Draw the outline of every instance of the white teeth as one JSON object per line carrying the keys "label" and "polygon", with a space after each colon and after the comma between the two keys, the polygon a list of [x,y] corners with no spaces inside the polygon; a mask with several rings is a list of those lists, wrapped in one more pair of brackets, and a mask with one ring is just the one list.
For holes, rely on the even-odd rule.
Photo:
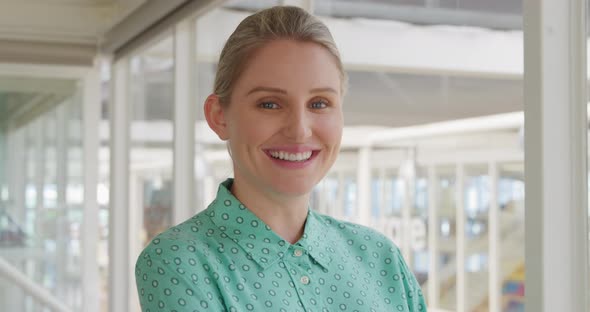
{"label": "white teeth", "polygon": [[298,161],[303,161],[307,160],[311,157],[312,153],[311,151],[299,153],[290,153],[282,151],[271,151],[270,153],[272,157],[277,158],[282,160],[293,161],[293,162]]}

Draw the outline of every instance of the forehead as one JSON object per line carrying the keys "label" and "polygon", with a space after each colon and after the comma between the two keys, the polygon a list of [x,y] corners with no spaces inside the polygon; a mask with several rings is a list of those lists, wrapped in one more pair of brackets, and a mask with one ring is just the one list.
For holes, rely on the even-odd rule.
{"label": "forehead", "polygon": [[335,57],[324,47],[318,43],[290,40],[274,40],[263,45],[251,54],[236,84],[236,88],[253,85],[265,85],[285,88],[287,91],[290,87],[297,88],[305,88],[332,87],[340,90],[340,71]]}

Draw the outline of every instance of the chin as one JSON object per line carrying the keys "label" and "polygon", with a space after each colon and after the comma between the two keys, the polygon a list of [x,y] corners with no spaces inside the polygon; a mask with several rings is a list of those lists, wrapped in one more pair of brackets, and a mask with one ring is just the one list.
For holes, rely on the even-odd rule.
{"label": "chin", "polygon": [[305,181],[297,181],[296,179],[292,179],[289,181],[281,181],[272,183],[272,187],[275,192],[291,197],[303,196],[311,193],[313,189],[318,183],[311,180]]}

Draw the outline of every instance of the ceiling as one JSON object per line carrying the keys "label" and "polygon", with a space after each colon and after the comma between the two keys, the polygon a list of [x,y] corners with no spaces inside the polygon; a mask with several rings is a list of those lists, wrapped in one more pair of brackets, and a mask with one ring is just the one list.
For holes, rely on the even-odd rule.
{"label": "ceiling", "polygon": [[316,1],[316,6],[320,6],[324,3],[345,3],[380,4],[396,6],[397,5],[432,8],[441,8],[490,13],[522,14],[522,0],[447,0],[339,0],[321,1]]}
{"label": "ceiling", "polygon": [[17,0],[0,0],[0,40],[12,40],[23,41],[97,45],[103,33],[128,15],[146,0]]}
{"label": "ceiling", "polygon": [[[79,65],[78,59],[95,57],[98,43],[103,32],[111,27],[147,0],[0,0],[0,63],[23,63],[22,59],[32,60],[30,63]],[[5,126],[7,120],[19,120],[23,122],[56,105],[72,94],[76,88],[76,82],[68,79],[53,79],[7,76],[0,74],[0,126]]]}
{"label": "ceiling", "polygon": [[[522,29],[522,0],[315,0],[314,5],[314,14],[325,16],[330,16],[342,18],[363,18],[393,20],[414,24],[427,25],[447,25],[470,26],[507,30]],[[251,11],[269,7],[278,4],[279,0],[231,0],[226,3],[226,7]]]}
{"label": "ceiling", "polygon": [[0,76],[0,127],[8,126],[17,127],[23,125],[55,107],[60,104],[66,99],[75,94],[77,86],[76,81],[69,79],[45,78],[33,78],[10,76]]}
{"label": "ceiling", "polygon": [[[350,71],[350,89],[345,101],[345,119],[348,126],[363,125],[397,127],[454,119],[481,116],[523,110],[522,82],[518,79],[500,79],[476,77],[442,75],[433,73],[421,74],[357,71]],[[476,16],[479,12],[491,16],[515,16],[521,20],[522,0],[413,0],[315,0],[316,13],[349,17],[369,17],[377,12],[380,18],[389,16],[392,20],[400,16],[391,12],[402,11],[407,20],[422,23],[428,16],[433,24],[448,17],[444,10],[463,12]],[[116,23],[145,0],[36,0],[24,1],[0,0],[0,5],[7,5],[19,12],[28,5],[43,8],[51,8],[44,18],[49,24],[52,19],[62,19],[54,9],[61,9],[65,12],[87,12],[92,9],[107,15],[101,19],[93,20],[93,24],[100,20],[102,24],[91,27],[77,17],[65,22],[68,28],[64,30],[76,32],[76,27],[82,25],[81,31],[87,31],[86,38],[96,38],[102,29]],[[146,106],[137,118],[154,120],[171,118],[171,108],[161,103],[170,103],[173,94],[171,64],[163,67],[146,78]],[[31,103],[36,90],[11,89],[7,84],[7,80],[0,77],[0,116],[8,116],[7,112],[15,110],[15,103]],[[198,103],[203,103],[204,98],[212,89],[214,65],[210,63],[202,63],[199,68],[199,78]],[[226,6],[238,9],[265,7],[277,4],[279,0],[227,1]],[[21,81],[20,86],[37,86],[42,90],[50,81],[44,83]],[[498,29],[507,26],[498,18]],[[51,94],[52,90],[45,90],[36,94]],[[29,23],[34,23],[33,18],[23,19]],[[8,21],[2,21],[0,12],[0,26]],[[38,28],[40,36],[44,31]],[[403,9],[414,8],[409,11]]]}

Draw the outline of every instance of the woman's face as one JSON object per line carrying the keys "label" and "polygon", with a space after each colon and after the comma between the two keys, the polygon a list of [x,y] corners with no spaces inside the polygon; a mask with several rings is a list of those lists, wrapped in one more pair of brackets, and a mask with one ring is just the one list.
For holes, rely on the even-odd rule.
{"label": "woman's face", "polygon": [[323,178],[336,159],[340,146],[343,124],[341,84],[340,73],[333,56],[323,47],[314,43],[289,40],[277,40],[264,45],[253,54],[243,72],[235,84],[228,107],[223,112],[231,152],[234,164],[235,179],[261,190],[289,196],[307,195],[317,183]]}

